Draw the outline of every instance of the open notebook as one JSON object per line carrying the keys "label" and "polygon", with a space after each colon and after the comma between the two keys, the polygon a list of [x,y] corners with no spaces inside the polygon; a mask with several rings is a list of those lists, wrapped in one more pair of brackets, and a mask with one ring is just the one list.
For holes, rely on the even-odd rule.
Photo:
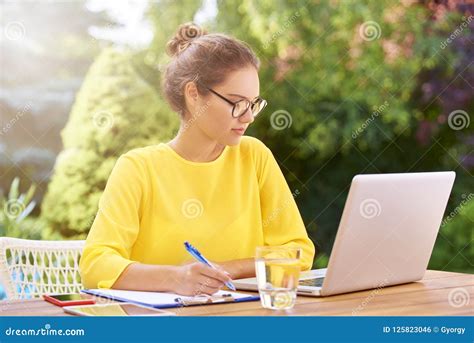
{"label": "open notebook", "polygon": [[87,289],[81,291],[85,293],[110,299],[118,301],[134,303],[139,305],[148,306],[156,308],[167,308],[187,306],[224,303],[252,301],[259,300],[259,296],[235,292],[221,290],[211,296],[205,295],[200,295],[192,297],[188,296],[184,296],[172,293],[119,290],[111,289]]}

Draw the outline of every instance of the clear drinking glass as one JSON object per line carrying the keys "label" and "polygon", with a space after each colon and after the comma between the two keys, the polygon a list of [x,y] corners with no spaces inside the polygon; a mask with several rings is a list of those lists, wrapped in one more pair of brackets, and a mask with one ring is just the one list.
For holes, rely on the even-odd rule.
{"label": "clear drinking glass", "polygon": [[257,247],[255,261],[257,282],[262,306],[269,309],[291,309],[296,302],[297,290],[301,266],[300,261],[302,252],[301,248],[280,246],[267,246],[263,247]]}

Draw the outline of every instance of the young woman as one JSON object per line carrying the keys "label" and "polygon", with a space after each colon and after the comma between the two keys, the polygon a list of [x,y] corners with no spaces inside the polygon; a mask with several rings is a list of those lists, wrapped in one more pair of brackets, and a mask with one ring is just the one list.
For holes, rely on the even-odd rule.
{"label": "young woman", "polygon": [[[189,23],[181,26],[175,36],[167,45],[168,52],[172,57],[163,80],[164,95],[173,109],[180,114],[181,124],[178,134],[169,142],[132,150],[119,158],[111,174],[99,203],[99,211],[88,236],[80,263],[82,281],[86,288],[109,288],[150,291],[167,291],[185,295],[213,294],[232,279],[256,276],[253,258],[257,246],[297,246],[303,249],[301,266],[304,271],[311,268],[315,252],[314,246],[308,236],[292,194],[270,150],[258,139],[243,134],[267,103],[259,95],[258,59],[246,44],[223,34],[208,34],[196,25]],[[216,270],[194,260],[184,248],[184,241],[188,241],[217,266]]]}

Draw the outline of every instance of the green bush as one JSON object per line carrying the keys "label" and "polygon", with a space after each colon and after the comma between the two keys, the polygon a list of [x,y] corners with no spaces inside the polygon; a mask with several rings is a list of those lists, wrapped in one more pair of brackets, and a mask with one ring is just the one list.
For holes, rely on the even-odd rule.
{"label": "green bush", "polygon": [[5,197],[0,189],[0,236],[4,236],[22,238],[29,238],[30,234],[36,237],[35,232],[23,231],[21,226],[34,209],[37,203],[33,199],[36,188],[34,184],[30,186],[26,193],[20,193],[20,180],[17,176],[12,182],[8,193]]}
{"label": "green bush", "polygon": [[[463,71],[462,79],[469,78],[469,49],[458,51],[462,37],[445,49],[440,46],[462,22],[462,13],[454,12],[436,23],[423,3],[405,3],[389,1],[314,1],[230,0],[220,2],[215,27],[250,43],[262,61],[262,71],[260,75],[261,95],[269,101],[268,107],[250,128],[249,133],[262,139],[273,151],[292,189],[299,189],[301,195],[296,199],[309,233],[316,245],[317,255],[315,266],[321,267],[330,254],[346,197],[353,176],[360,173],[378,173],[456,170],[457,176],[452,198],[472,187],[472,163],[468,164],[473,125],[457,132],[448,126],[448,114],[454,109],[462,109],[468,113],[474,111],[473,102],[459,100],[472,91],[466,82],[454,82]],[[459,220],[451,249],[439,242],[433,254],[433,266],[442,269],[436,255],[453,256],[464,247],[465,256],[472,261],[472,222]],[[452,102],[438,99],[448,91]],[[457,205],[452,202],[448,206],[448,213]],[[469,34],[469,30],[464,30],[463,35]]]}
{"label": "green bush", "polygon": [[37,240],[46,239],[62,239],[59,235],[51,231],[44,220],[38,217],[32,217],[31,215],[37,203],[32,199],[35,196],[36,184],[31,185],[25,193],[21,193],[20,188],[20,180],[17,176],[12,182],[9,188],[9,192],[5,195],[0,191],[0,236]]}
{"label": "green bush", "polygon": [[[457,131],[447,125],[447,114],[458,106],[469,114],[474,112],[473,102],[455,102],[447,113],[444,107],[449,102],[439,99],[447,94],[470,91],[468,84],[457,77],[464,70],[463,79],[469,79],[465,58],[469,54],[457,51],[459,44],[453,44],[445,49],[440,46],[462,20],[460,13],[452,13],[447,19],[434,22],[425,4],[387,1],[352,2],[317,1],[229,0],[217,2],[219,13],[205,25],[211,31],[227,32],[249,43],[262,61],[260,76],[261,93],[270,103],[250,128],[249,133],[264,141],[274,153],[292,189],[300,189],[297,202],[308,230],[317,248],[316,267],[323,267],[327,262],[352,177],[359,173],[375,173],[456,170],[457,176],[451,199],[456,199],[468,189],[472,189],[472,164],[468,165],[473,126]],[[168,60],[163,53],[166,41],[181,22],[189,21],[203,1],[158,1],[150,7],[150,15],[155,27],[155,37],[149,49],[136,54],[108,50],[99,57],[92,67],[79,94],[63,134],[64,150],[59,156],[52,181],[42,208],[42,214],[54,230],[64,235],[85,237],[97,210],[97,203],[116,158],[125,151],[170,138],[177,126],[178,120],[158,94],[161,65]],[[468,270],[473,267],[456,258],[459,251],[472,262],[472,215],[461,214],[443,226],[429,267]],[[451,200],[447,214],[460,204]],[[444,243],[443,234],[450,240]],[[431,87],[437,91],[425,91]]]}
{"label": "green bush", "polygon": [[62,133],[64,149],[59,155],[56,162],[53,176],[42,206],[42,216],[54,232],[58,232],[64,237],[85,238],[97,211],[98,201],[106,184],[107,179],[118,157],[122,154],[134,148],[155,144],[171,138],[178,127],[179,120],[176,114],[171,112],[153,87],[138,74],[133,65],[133,53],[107,49],[97,59],[91,67],[73,105],[69,120]]}
{"label": "green bush", "polygon": [[474,248],[472,244],[473,237],[474,217],[474,192],[468,195],[464,194],[464,196],[454,209],[448,213],[441,226],[439,234],[429,266],[432,269],[474,273],[473,259],[474,253]]}

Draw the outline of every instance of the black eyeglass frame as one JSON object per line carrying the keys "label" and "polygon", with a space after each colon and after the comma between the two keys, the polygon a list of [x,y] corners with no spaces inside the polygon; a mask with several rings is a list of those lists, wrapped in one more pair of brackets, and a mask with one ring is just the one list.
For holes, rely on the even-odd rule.
{"label": "black eyeglass frame", "polygon": [[[234,118],[238,118],[244,115],[248,110],[250,107],[253,117],[255,118],[258,114],[262,112],[263,110],[267,105],[267,101],[259,96],[258,96],[250,102],[248,99],[242,99],[235,102],[228,99],[214,90],[208,87],[205,88],[220,98],[233,106],[232,111],[232,117]],[[240,114],[236,116],[234,114],[236,107],[237,109],[237,104],[241,102],[246,102],[246,106],[244,111]],[[260,109],[257,113],[254,113],[253,109],[254,108],[252,107],[259,103],[263,103],[263,104]]]}

